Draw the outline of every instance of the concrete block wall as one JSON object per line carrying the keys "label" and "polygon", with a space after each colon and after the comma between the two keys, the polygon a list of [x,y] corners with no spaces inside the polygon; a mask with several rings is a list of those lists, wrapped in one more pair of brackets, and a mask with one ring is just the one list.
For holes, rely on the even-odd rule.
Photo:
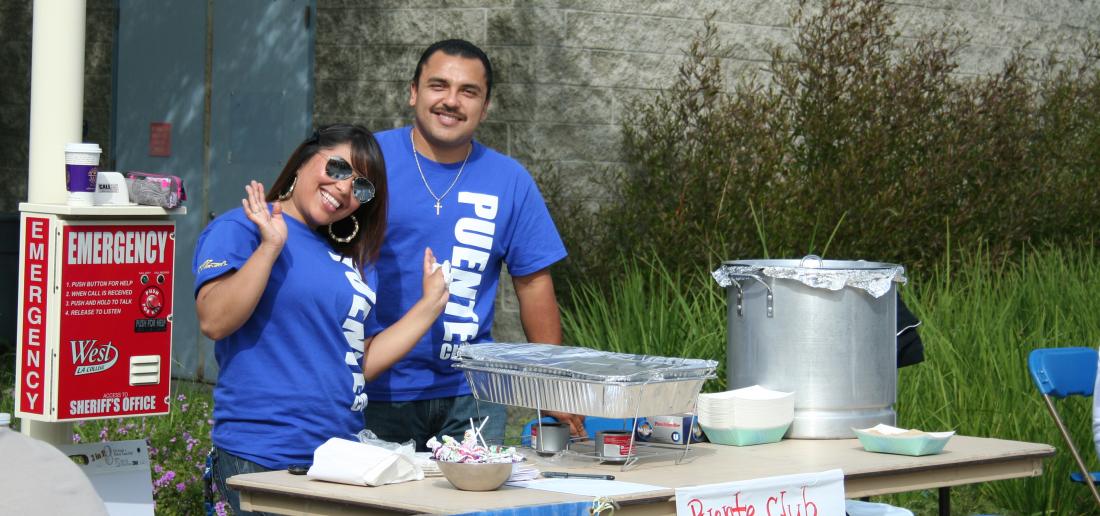
{"label": "concrete block wall", "polygon": [[[720,39],[732,52],[722,65],[731,83],[746,74],[763,71],[768,61],[768,46],[791,44],[789,15],[793,0],[674,0],[652,1],[600,0],[383,0],[368,2],[353,0],[318,0],[315,119],[319,123],[354,119],[376,130],[409,124],[408,87],[419,52],[431,42],[450,37],[467,38],[486,50],[496,69],[491,111],[478,139],[520,160],[536,175],[551,168],[583,181],[623,166],[620,148],[622,119],[631,99],[651,96],[674,81],[685,50],[709,13],[714,12]],[[1071,52],[1090,35],[1100,35],[1100,2],[1089,0],[911,0],[892,3],[898,31],[906,38],[946,26],[965,29],[971,38],[960,54],[960,76],[995,73],[1012,52],[1028,43],[1025,53],[1040,57],[1048,51]],[[499,340],[516,340],[524,335],[518,325],[518,308],[509,290],[508,277],[502,278],[495,332]],[[572,253],[584,252],[579,243],[566,243]]]}
{"label": "concrete block wall", "polygon": [[[16,212],[19,203],[26,201],[28,170],[33,3],[28,0],[0,0],[0,62],[5,63],[3,77],[0,81],[0,157],[0,212]],[[114,0],[87,0],[84,99],[84,121],[88,128],[87,141],[99,143],[104,152],[100,162],[108,170],[114,160],[110,153],[111,98],[113,49],[117,12]],[[64,180],[63,171],[58,171],[59,182]]]}
{"label": "concrete block wall", "polygon": [[17,210],[17,203],[26,199],[29,141],[31,39],[32,6],[30,1],[0,1],[0,62],[5,63],[4,75],[0,82],[0,157],[0,178],[0,212],[11,212]]}
{"label": "concrete block wall", "polygon": [[84,110],[83,115],[87,130],[86,141],[98,143],[104,152],[101,158],[101,170],[115,170],[115,160],[112,151],[113,136],[111,132],[112,122],[114,44],[115,40],[118,14],[115,0],[86,0],[86,27],[84,89]]}

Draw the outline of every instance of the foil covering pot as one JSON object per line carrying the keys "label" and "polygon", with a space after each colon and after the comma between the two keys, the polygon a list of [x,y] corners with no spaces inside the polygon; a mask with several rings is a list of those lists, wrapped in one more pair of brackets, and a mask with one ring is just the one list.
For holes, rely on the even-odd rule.
{"label": "foil covering pot", "polygon": [[712,276],[727,290],[727,380],[730,390],[759,384],[769,389],[795,392],[795,417],[786,437],[815,439],[854,438],[852,428],[868,428],[880,423],[894,425],[897,416],[893,408],[897,390],[896,347],[896,284],[906,282],[902,266],[877,262],[824,260],[811,255],[801,260],[742,260],[725,262]]}

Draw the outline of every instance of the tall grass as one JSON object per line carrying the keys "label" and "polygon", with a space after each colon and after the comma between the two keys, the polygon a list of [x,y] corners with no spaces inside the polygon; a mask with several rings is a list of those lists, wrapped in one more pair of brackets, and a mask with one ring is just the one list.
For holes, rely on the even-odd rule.
{"label": "tall grass", "polygon": [[669,271],[657,257],[622,263],[624,274],[605,292],[592,285],[584,285],[569,289],[572,309],[563,309],[562,324],[566,343],[614,352],[707,359],[721,361],[716,379],[707,382],[703,390],[720,391],[725,389],[725,301],[717,286],[707,274],[687,277],[679,273]]}
{"label": "tall grass", "polygon": [[[1087,487],[1069,483],[1067,474],[1076,468],[1029,377],[1026,364],[1028,352],[1039,347],[1100,346],[1100,272],[1100,257],[1093,248],[1069,249],[1043,248],[1022,250],[1023,260],[997,263],[982,248],[957,258],[954,270],[943,264],[927,278],[914,278],[901,291],[904,299],[923,322],[920,331],[926,350],[926,362],[899,370],[897,411],[900,426],[930,430],[954,430],[963,435],[1048,443],[1060,449],[1056,456],[1044,461],[1044,474],[1035,478],[991,482],[954,488],[953,507],[957,513],[992,512],[1007,514],[1094,514]],[[613,281],[606,293],[589,286],[573,290],[573,305],[562,313],[566,342],[612,351],[712,359],[722,363],[718,379],[707,383],[704,391],[724,390],[726,296],[705,271],[688,276],[669,271],[659,260],[650,258],[624,264],[624,274]],[[1093,467],[1100,467],[1090,437],[1090,410],[1089,400],[1078,399],[1062,402],[1059,407],[1079,439],[1077,444]],[[927,491],[890,496],[887,500],[921,514],[935,513],[936,492]]]}
{"label": "tall grass", "polygon": [[[1019,514],[1097,514],[1086,487],[1069,483],[1066,476],[1077,469],[1029,376],[1026,365],[1029,352],[1040,347],[1100,346],[1100,260],[1094,248],[1066,249],[1045,248],[1023,253],[1025,258],[1016,264],[994,263],[982,249],[962,258],[962,267],[952,272],[942,265],[928,280],[916,282],[906,293],[905,300],[924,323],[920,330],[926,349],[926,363],[899,371],[898,415],[901,425],[931,430],[954,429],[960,434],[1047,443],[1059,449],[1058,455],[1045,461],[1043,476],[1019,480],[983,483],[976,486],[977,496],[994,503],[993,508]],[[1061,401],[1058,407],[1077,437],[1075,443],[1094,469],[1098,464],[1091,439],[1090,401],[1079,398]]]}

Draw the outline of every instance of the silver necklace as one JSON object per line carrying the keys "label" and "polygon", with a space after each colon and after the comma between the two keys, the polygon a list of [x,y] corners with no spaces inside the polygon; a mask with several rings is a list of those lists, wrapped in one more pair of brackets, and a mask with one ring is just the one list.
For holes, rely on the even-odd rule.
{"label": "silver necklace", "polygon": [[413,137],[412,131],[410,131],[410,139],[412,146],[412,151],[417,168],[424,185],[429,193],[435,200],[434,208],[437,216],[439,216],[441,208],[441,200],[453,189],[460,177],[463,171],[473,147],[472,142],[455,178],[446,190],[442,194],[437,196],[432,189],[427,181],[418,159],[418,154],[415,148],[415,141]]}

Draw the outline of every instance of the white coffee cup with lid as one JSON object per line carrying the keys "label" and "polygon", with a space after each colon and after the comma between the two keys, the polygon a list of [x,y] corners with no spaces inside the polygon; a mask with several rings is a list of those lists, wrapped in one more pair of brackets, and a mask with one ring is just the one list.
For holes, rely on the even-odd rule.
{"label": "white coffee cup with lid", "polygon": [[98,168],[102,151],[99,145],[95,143],[68,143],[65,147],[66,187],[69,193],[68,205],[91,206],[94,202],[94,196],[96,189]]}

